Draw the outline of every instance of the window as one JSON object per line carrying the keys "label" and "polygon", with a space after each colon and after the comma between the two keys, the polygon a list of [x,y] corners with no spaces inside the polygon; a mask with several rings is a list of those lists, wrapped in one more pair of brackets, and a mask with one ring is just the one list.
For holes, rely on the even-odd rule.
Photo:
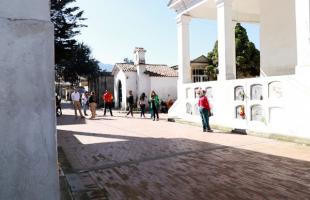
{"label": "window", "polygon": [[208,77],[206,68],[202,66],[197,67],[193,68],[192,69],[192,80],[194,83],[197,82],[204,82],[209,80]]}

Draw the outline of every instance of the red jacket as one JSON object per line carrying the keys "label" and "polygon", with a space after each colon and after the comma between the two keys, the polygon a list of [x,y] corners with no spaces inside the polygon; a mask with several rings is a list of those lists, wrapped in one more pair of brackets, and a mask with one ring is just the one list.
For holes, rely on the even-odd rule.
{"label": "red jacket", "polygon": [[106,103],[110,103],[113,102],[113,97],[111,93],[110,92],[106,92],[105,94],[104,92],[103,99]]}
{"label": "red jacket", "polygon": [[208,100],[206,96],[202,96],[204,97],[200,97],[198,104],[199,107],[202,107],[208,110],[210,110],[210,106]]}

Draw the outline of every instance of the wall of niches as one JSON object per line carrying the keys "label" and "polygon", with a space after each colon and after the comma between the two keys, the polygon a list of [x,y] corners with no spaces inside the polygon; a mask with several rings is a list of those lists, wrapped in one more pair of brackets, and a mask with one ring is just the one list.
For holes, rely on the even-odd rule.
{"label": "wall of niches", "polygon": [[[252,84],[249,86],[249,90],[246,90],[245,86],[240,86],[242,85],[235,86],[234,91],[234,100],[237,104],[235,107],[235,119],[246,120],[257,121],[265,123],[270,123],[272,124],[277,123],[277,118],[281,115],[283,110],[280,106],[276,106],[268,105],[271,101],[275,104],[277,104],[277,100],[281,99],[283,95],[282,89],[282,85],[280,81],[275,81],[264,84],[266,85],[260,84]],[[264,88],[268,89],[268,96],[264,96]],[[267,122],[267,113],[269,120]],[[247,112],[249,116],[245,116]],[[249,91],[248,94],[246,91]]]}
{"label": "wall of niches", "polygon": [[[283,90],[281,82],[272,80],[258,81],[251,79],[247,80],[237,80],[230,86],[233,96],[227,103],[232,106],[231,108],[233,109],[232,116],[233,119],[251,121],[256,122],[260,122],[266,125],[271,124],[279,124],[279,120],[283,114],[283,108],[279,105],[281,105],[281,99],[283,96]],[[198,92],[204,89],[205,91],[212,109],[212,113],[216,116],[216,107],[213,106],[218,97],[214,96],[215,89],[222,89],[222,87],[213,83],[212,87],[210,86],[205,86],[209,83],[205,82],[200,84],[190,85],[184,88],[186,93],[186,113],[195,116],[200,116],[198,106],[199,95]]]}
{"label": "wall of niches", "polygon": [[[206,95],[208,99],[210,104],[212,103],[213,99],[213,88],[211,87],[201,88],[203,87],[196,87],[192,89],[190,88],[186,88],[186,98],[189,99],[194,99],[194,103],[193,101],[188,101],[186,104],[186,113],[192,115],[200,115],[198,103],[199,97],[199,92],[204,89],[206,91]],[[214,108],[212,106],[211,112],[213,112]],[[192,97],[191,95],[192,93]]]}

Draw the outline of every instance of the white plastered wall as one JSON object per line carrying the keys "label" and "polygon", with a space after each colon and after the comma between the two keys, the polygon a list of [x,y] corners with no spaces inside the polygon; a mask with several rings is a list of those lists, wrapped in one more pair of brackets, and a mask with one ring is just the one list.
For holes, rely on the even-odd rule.
{"label": "white plastered wall", "polygon": [[54,34],[53,25],[50,21],[49,0],[1,0],[0,3],[0,67],[1,71],[0,76],[0,92],[4,94],[0,100],[0,108],[1,112],[0,123],[1,142],[0,143],[0,199],[7,200],[15,199],[50,200],[59,200],[59,182],[57,160],[56,124],[55,107]]}
{"label": "white plastered wall", "polygon": [[[224,81],[223,82],[217,81],[205,82],[189,84],[184,84],[182,88],[186,93],[187,98],[178,101],[169,111],[169,117],[179,117],[185,120],[201,123],[200,115],[195,108],[198,102],[197,95],[195,99],[195,88],[212,88],[211,97],[209,95],[209,100],[214,116],[210,118],[211,125],[218,125],[222,127],[245,129],[249,132],[256,132],[260,133],[288,135],[305,138],[310,138],[310,132],[308,116],[310,111],[310,107],[306,106],[310,100],[310,86],[305,81],[297,79],[296,75],[290,75],[288,76],[278,76],[262,78],[243,79]],[[263,119],[259,121],[251,119],[251,108],[256,105],[262,106],[263,112]],[[262,85],[262,91],[263,99],[254,101],[251,97],[251,88],[255,85]],[[245,95],[244,101],[234,100],[234,88],[241,85],[244,89]],[[236,119],[236,107],[242,104],[245,108],[246,119]],[[280,82],[280,88],[276,90],[270,89],[270,83]],[[190,114],[186,112],[186,104],[190,104],[192,111]],[[276,98],[270,94],[281,93],[281,98]]]}
{"label": "white plastered wall", "polygon": [[125,73],[126,77],[126,87],[123,87],[123,99],[125,103],[126,101],[126,105],[125,108],[127,105],[127,96],[129,95],[129,91],[131,90],[133,94],[135,100],[135,102],[138,94],[137,93],[137,72],[127,72]]}
{"label": "white plastered wall", "polygon": [[138,74],[137,79],[138,83],[137,86],[137,95],[140,96],[143,92],[148,96],[150,92],[150,76],[144,73],[145,71],[145,65],[139,65],[137,68],[137,72]]}
{"label": "white plastered wall", "polygon": [[118,108],[119,102],[120,101],[119,96],[120,96],[118,92],[119,82],[121,82],[122,86],[122,102],[121,107],[124,108],[125,108],[126,102],[125,103],[126,97],[126,89],[125,91],[126,85],[126,76],[124,72],[120,70],[121,71],[118,71],[114,77],[114,91],[115,103],[115,107]]}
{"label": "white plastered wall", "polygon": [[170,95],[170,98],[177,99],[177,77],[150,77],[151,82],[150,86],[150,91],[154,90],[158,95],[160,99],[165,101],[168,99],[168,95]]}
{"label": "white plastered wall", "polygon": [[261,64],[261,69],[264,74],[268,76],[283,75],[295,74],[295,68],[297,61],[297,56],[296,35],[295,8],[295,4],[294,0],[261,0],[261,7],[260,32]]}

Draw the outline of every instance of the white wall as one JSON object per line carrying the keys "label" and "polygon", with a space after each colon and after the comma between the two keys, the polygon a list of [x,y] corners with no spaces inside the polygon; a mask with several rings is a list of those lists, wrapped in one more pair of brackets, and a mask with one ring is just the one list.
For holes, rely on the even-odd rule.
{"label": "white wall", "polygon": [[137,91],[138,96],[140,96],[143,92],[148,96],[149,96],[150,90],[150,85],[151,83],[150,76],[144,73],[145,71],[145,65],[139,65],[137,68],[137,86],[138,90]]}
{"label": "white wall", "polygon": [[59,186],[57,164],[56,123],[55,105],[54,54],[54,32],[53,25],[49,20],[48,0],[9,0],[0,2],[0,67],[1,71],[0,76],[1,93],[0,104],[1,115],[0,120],[0,131],[1,135],[0,146],[0,199],[7,200],[11,199],[54,200],[59,199]]}
{"label": "white wall", "polygon": [[[170,98],[177,99],[177,77],[151,77],[148,75],[144,74],[144,68],[138,68],[138,72],[127,72],[119,71],[115,74],[114,85],[114,95],[116,100],[115,103],[117,108],[119,100],[118,89],[118,81],[120,80],[122,83],[122,90],[123,94],[122,109],[126,109],[127,105],[127,96],[129,95],[129,91],[132,90],[136,102],[143,91],[149,99],[150,92],[153,90],[158,94],[160,99],[167,100],[169,94]],[[139,72],[139,77],[138,75]]]}
{"label": "white wall", "polygon": [[[160,99],[165,101],[168,97],[169,94],[170,96],[170,98],[177,99],[177,77],[150,77],[151,82],[150,87],[150,92],[153,90],[157,93]],[[148,93],[148,97],[149,95],[151,93]]]}
{"label": "white wall", "polygon": [[[126,98],[129,94],[130,89],[133,93],[133,94],[135,101],[138,94],[137,91],[138,86],[137,85],[138,82],[137,77],[137,72],[127,72],[125,73],[127,78],[126,81],[127,82],[126,87]],[[127,98],[126,99],[127,101]]]}
{"label": "white wall", "polygon": [[122,86],[122,103],[121,107],[124,108],[125,108],[126,102],[126,76],[124,72],[122,71],[118,71],[114,76],[114,93],[115,103],[115,107],[118,108],[119,102],[120,98],[119,100],[118,87],[119,81],[121,82]]}
{"label": "white wall", "polygon": [[118,108],[119,101],[118,86],[120,80],[122,84],[122,102],[121,109],[126,109],[127,107],[127,97],[129,94],[129,92],[131,89],[135,98],[137,94],[137,73],[135,72],[124,72],[121,70],[122,71],[118,71],[114,76],[115,77],[114,82],[114,95],[116,100],[115,103],[116,108]]}
{"label": "white wall", "polygon": [[297,53],[298,57],[297,60],[296,74],[301,77],[305,79],[309,79],[310,73],[310,19],[310,4],[309,0],[297,0],[295,1],[296,17],[296,22],[297,44]]}
{"label": "white wall", "polygon": [[295,0],[261,0],[260,36],[261,60],[261,69],[267,76],[282,75],[287,75],[295,73],[295,67],[297,63],[297,59],[296,30],[295,7]]}
{"label": "white wall", "polygon": [[[212,94],[209,99],[214,116],[210,118],[211,125],[218,125],[232,128],[240,128],[255,132],[276,133],[286,135],[291,135],[299,137],[310,138],[309,116],[310,108],[308,105],[310,101],[310,85],[308,80],[299,79],[295,74],[288,76],[278,76],[262,78],[245,79],[225,81],[224,82],[216,81],[188,84],[184,84],[181,88],[189,94],[187,99],[178,99],[178,103],[169,110],[170,117],[180,117],[190,121],[201,122],[199,114],[194,108],[197,104],[199,98],[195,98],[194,91],[195,87],[204,89],[210,87],[212,88]],[[256,121],[251,119],[251,107],[254,105],[261,105],[263,109],[262,120]],[[261,84],[263,100],[251,100],[251,86]],[[245,101],[235,100],[234,93],[236,86],[244,86],[245,96]],[[246,119],[236,119],[235,107],[242,104],[245,107]],[[273,91],[269,84],[276,82],[281,86]],[[186,103],[191,104],[192,110],[192,114],[186,113]],[[271,94],[282,94],[278,99]]]}
{"label": "white wall", "polygon": [[45,0],[26,0],[28,1],[20,0],[11,0],[7,1],[0,1],[0,17],[7,17],[13,19],[34,19],[48,21],[50,20],[49,3],[49,1]]}

